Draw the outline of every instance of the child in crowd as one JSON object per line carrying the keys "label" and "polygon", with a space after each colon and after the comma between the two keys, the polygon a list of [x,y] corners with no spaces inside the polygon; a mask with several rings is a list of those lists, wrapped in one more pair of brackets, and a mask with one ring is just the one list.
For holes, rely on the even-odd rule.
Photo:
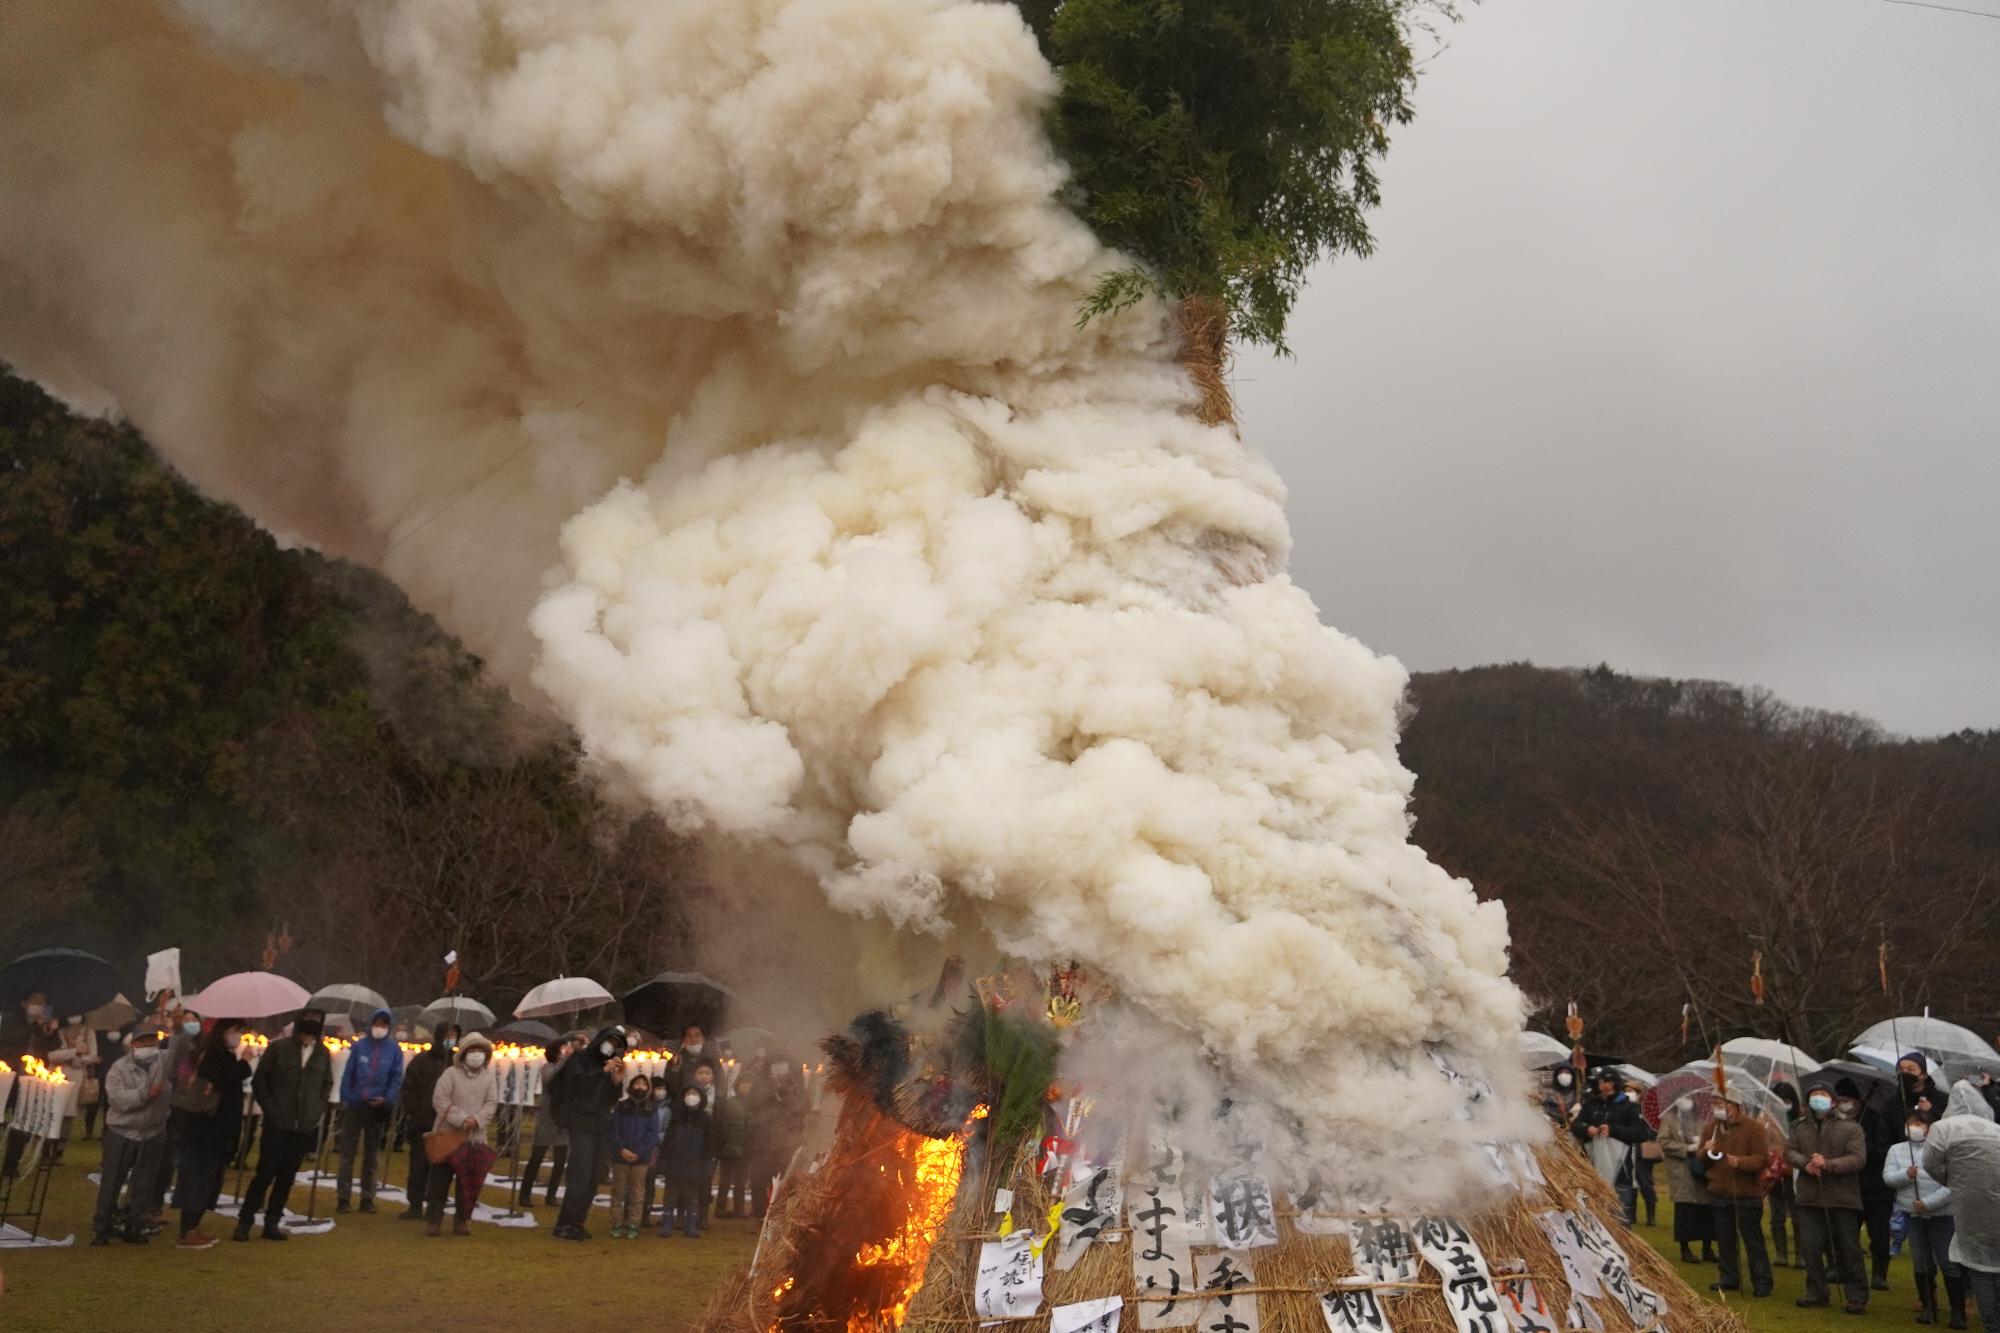
{"label": "child in crowd", "polygon": [[611,1163],[611,1239],[637,1238],[647,1176],[660,1143],[648,1077],[639,1074],[627,1082],[624,1098],[613,1108],[610,1131]]}

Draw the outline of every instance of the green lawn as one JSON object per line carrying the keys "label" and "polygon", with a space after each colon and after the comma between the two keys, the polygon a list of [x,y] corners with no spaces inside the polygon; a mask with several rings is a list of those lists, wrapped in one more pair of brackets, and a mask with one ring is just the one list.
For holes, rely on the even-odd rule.
{"label": "green lawn", "polygon": [[[281,1328],[290,1333],[366,1329],[472,1328],[481,1333],[584,1333],[595,1330],[683,1330],[694,1324],[720,1280],[748,1261],[755,1243],[754,1222],[719,1219],[704,1239],[608,1241],[602,1208],[588,1222],[596,1239],[580,1245],[550,1239],[553,1209],[536,1208],[541,1227],[531,1231],[476,1224],[471,1237],[425,1237],[420,1223],[397,1221],[394,1208],[374,1215],[348,1214],[326,1235],[298,1238],[287,1244],[229,1242],[227,1220],[203,1223],[223,1243],[203,1252],[176,1252],[171,1228],[146,1246],[87,1246],[95,1189],[85,1178],[98,1166],[99,1146],[93,1141],[72,1143],[51,1187],[44,1234],[77,1236],[71,1248],[0,1250],[6,1289],[0,1300],[0,1329],[97,1330],[150,1327],[226,1329]],[[389,1178],[399,1184],[407,1167],[399,1155]]]}
{"label": "green lawn", "polygon": [[[1841,1307],[1842,1299],[1836,1287],[1830,1308],[1800,1310],[1793,1302],[1804,1293],[1804,1272],[1796,1268],[1776,1268],[1773,1295],[1759,1300],[1744,1293],[1728,1293],[1726,1302],[1752,1329],[1786,1333],[1802,1333],[1806,1330],[1914,1328],[1915,1295],[1908,1256],[1898,1256],[1891,1263],[1889,1292],[1873,1291],[1866,1315],[1849,1317]],[[1671,1204],[1662,1194],[1657,1227],[1639,1226],[1635,1233],[1673,1263],[1688,1284],[1709,1299],[1724,1300],[1725,1296],[1707,1291],[1717,1276],[1713,1265],[1680,1265],[1672,1238]],[[1971,1327],[1980,1328],[1975,1310],[1971,1314]],[[1768,1244],[1769,1226],[1767,1214],[1765,1226]]]}

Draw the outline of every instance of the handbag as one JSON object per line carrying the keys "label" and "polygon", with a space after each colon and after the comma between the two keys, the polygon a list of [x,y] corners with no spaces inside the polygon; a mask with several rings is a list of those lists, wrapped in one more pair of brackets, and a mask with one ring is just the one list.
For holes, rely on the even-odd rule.
{"label": "handbag", "polygon": [[468,1142],[469,1134],[466,1130],[447,1127],[440,1127],[424,1134],[424,1150],[428,1162],[434,1165],[443,1164]]}
{"label": "handbag", "polygon": [[1765,1166],[1759,1175],[1758,1184],[1760,1196],[1768,1195],[1783,1181],[1790,1176],[1791,1168],[1780,1149],[1771,1149]]}
{"label": "handbag", "polygon": [[1646,1140],[1639,1145],[1639,1153],[1642,1160],[1658,1162],[1664,1159],[1664,1152],[1658,1140],[1656,1138]]}

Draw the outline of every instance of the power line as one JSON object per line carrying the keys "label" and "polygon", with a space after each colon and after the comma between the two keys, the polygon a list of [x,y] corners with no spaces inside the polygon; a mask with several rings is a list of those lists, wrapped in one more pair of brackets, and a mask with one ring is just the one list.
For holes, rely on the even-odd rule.
{"label": "power line", "polygon": [[1981,10],[1936,3],[1931,0],[1883,0],[1886,3],[1925,8],[1939,11],[2000,20],[2000,12]]}

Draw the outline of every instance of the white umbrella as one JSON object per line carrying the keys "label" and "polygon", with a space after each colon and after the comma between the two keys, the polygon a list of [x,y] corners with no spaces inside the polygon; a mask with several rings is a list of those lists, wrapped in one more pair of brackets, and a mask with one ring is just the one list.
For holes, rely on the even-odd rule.
{"label": "white umbrella", "polygon": [[535,1018],[572,1014],[613,1002],[616,998],[600,984],[587,978],[559,977],[536,986],[525,995],[514,1011],[514,1017]]}
{"label": "white umbrella", "polygon": [[314,992],[307,1003],[308,1007],[315,1007],[328,1014],[339,1013],[346,1015],[358,1025],[378,1010],[390,1008],[388,1000],[378,992],[357,983],[340,983],[325,986]]}
{"label": "white umbrella", "polygon": [[1630,1081],[1643,1089],[1655,1086],[1659,1077],[1635,1065],[1627,1063],[1612,1066]]}
{"label": "white umbrella", "polygon": [[434,1031],[446,1024],[456,1024],[463,1030],[485,1029],[494,1026],[498,1018],[491,1009],[478,1001],[465,997],[446,996],[435,1000],[423,1009],[417,1021]]}
{"label": "white umbrella", "polygon": [[1912,1049],[1923,1051],[1933,1062],[1942,1062],[1957,1057],[1974,1057],[2000,1059],[2000,1052],[1968,1028],[1926,1016],[1910,1016],[1888,1020],[1872,1025],[1854,1038],[1853,1046],[1889,1050],[1897,1056]]}
{"label": "white umbrella", "polygon": [[182,1002],[185,1008],[208,1018],[229,1017],[248,1019],[265,1018],[296,1011],[307,1006],[309,997],[303,988],[284,977],[261,971],[235,973],[221,978]]}
{"label": "white umbrella", "polygon": [[1573,1053],[1571,1047],[1552,1037],[1537,1031],[1523,1031],[1520,1035],[1520,1053],[1525,1063],[1532,1067],[1538,1067],[1554,1063],[1568,1061]]}
{"label": "white umbrella", "polygon": [[1858,1045],[1849,1050],[1855,1061],[1874,1067],[1892,1075],[1896,1073],[1898,1064],[1898,1055],[1884,1048]]}
{"label": "white umbrella", "polygon": [[1754,1074],[1766,1083],[1779,1079],[1796,1085],[1803,1076],[1817,1071],[1822,1064],[1797,1046],[1770,1039],[1754,1037],[1738,1037],[1723,1043],[1721,1047],[1726,1063]]}

